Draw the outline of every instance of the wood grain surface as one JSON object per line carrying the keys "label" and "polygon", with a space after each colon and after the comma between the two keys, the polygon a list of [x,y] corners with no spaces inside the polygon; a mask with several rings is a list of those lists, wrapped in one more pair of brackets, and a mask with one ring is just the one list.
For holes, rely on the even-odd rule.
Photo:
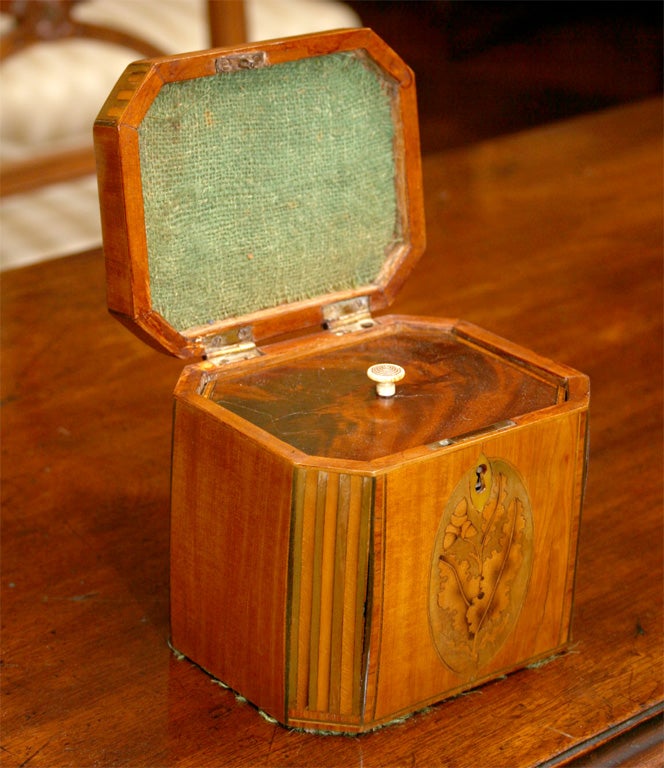
{"label": "wood grain surface", "polygon": [[[212,400],[307,454],[353,460],[367,461],[486,428],[494,424],[556,404],[565,395],[552,373],[548,380],[534,375],[527,368],[463,342],[445,325],[388,322],[385,327],[363,333],[354,341],[349,337],[342,348],[329,349],[323,337],[312,355],[294,357],[235,376],[224,376],[216,381],[209,395]],[[393,398],[376,397],[375,385],[367,378],[367,369],[374,364],[387,362],[402,366],[407,373]]]}
{"label": "wood grain surface", "polygon": [[[107,300],[110,310],[147,343],[184,359],[200,356],[213,347],[215,336],[247,324],[258,341],[318,324],[322,305],[368,297],[374,310],[384,309],[391,302],[425,248],[426,232],[423,220],[423,193],[414,73],[372,30],[359,28],[326,32],[223,49],[203,51],[135,62],[123,72],[95,121],[94,133],[107,278]],[[150,268],[150,233],[158,216],[143,203],[150,163],[145,167],[141,158],[142,135],[163,86],[200,81],[219,72],[226,53],[234,57],[258,54],[274,65],[311,61],[342,52],[352,55],[362,70],[380,72],[379,93],[393,92],[388,109],[393,128],[395,192],[393,203],[398,209],[398,223],[389,222],[399,230],[398,239],[378,250],[383,266],[370,279],[350,263],[333,278],[318,278],[309,289],[287,298],[299,280],[291,275],[290,284],[261,297],[263,284],[276,276],[273,268],[263,276],[255,275],[256,283],[240,312],[223,310],[215,299],[211,307],[201,308],[189,320],[197,327],[181,328],[174,318],[171,305],[159,308],[157,282]],[[237,164],[227,139],[219,138],[208,146],[212,156],[198,170],[192,160],[198,153],[182,155],[180,171],[194,174],[199,183],[194,185],[203,196],[211,195],[210,221],[222,222],[230,189],[227,184],[215,194],[201,181],[203,168],[214,164],[217,180],[231,175]],[[316,261],[334,266],[334,259],[314,253],[320,244],[320,229],[300,233],[309,244],[297,257],[300,270],[309,276],[317,274]],[[217,263],[224,229],[221,225],[212,239],[200,238],[194,251],[200,269]],[[229,242],[224,255],[226,268],[248,286],[247,263],[257,264],[252,253],[241,257],[239,270]],[[179,214],[168,226],[170,247],[187,247],[191,237]],[[322,208],[317,212],[311,209],[310,216],[321,227],[325,218],[333,235],[342,237],[350,230]],[[293,161],[283,145],[273,137],[273,153],[282,169]],[[277,223],[275,206],[265,206],[263,224],[252,226],[269,233],[264,224]],[[261,103],[269,94],[283,102],[279,90],[266,84]],[[269,179],[275,173],[271,162],[255,171]],[[175,204],[164,198],[154,210],[171,210]],[[218,273],[214,279],[221,285],[234,282],[226,274]],[[269,195],[266,188],[258,194],[258,211]],[[200,293],[181,294],[193,305]],[[293,101],[293,117],[297,114],[299,101]],[[305,223],[286,225],[307,230]],[[218,96],[214,104],[224,113]],[[247,130],[242,121],[236,131]],[[334,177],[334,172],[328,169],[324,175]],[[343,90],[344,103],[351,97]],[[190,200],[191,189],[183,193]],[[325,154],[316,150],[314,158]],[[216,298],[223,298],[223,287]]]}
{"label": "wood grain surface", "polygon": [[[189,662],[177,660],[168,647],[168,546],[172,392],[182,365],[147,348],[106,314],[102,255],[89,252],[2,275],[2,764],[9,766],[403,766],[532,766],[587,760],[581,755],[662,711],[662,109],[659,99],[430,157],[424,163],[429,249],[400,294],[393,310],[410,314],[463,318],[590,375],[592,390],[590,467],[581,533],[574,615],[575,645],[565,657],[512,675],[390,727],[360,737],[325,737],[289,731],[265,720]],[[652,765],[663,754],[657,728],[646,749]],[[627,766],[632,759],[622,740],[616,755]]]}

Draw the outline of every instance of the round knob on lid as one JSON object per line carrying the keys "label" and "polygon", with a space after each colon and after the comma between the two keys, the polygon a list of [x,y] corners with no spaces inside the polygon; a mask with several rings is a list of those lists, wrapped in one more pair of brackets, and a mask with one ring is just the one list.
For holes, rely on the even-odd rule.
{"label": "round knob on lid", "polygon": [[392,397],[395,393],[395,383],[405,377],[405,370],[400,366],[389,363],[380,363],[370,367],[367,371],[367,375],[372,381],[376,382],[376,391],[378,396],[385,397]]}

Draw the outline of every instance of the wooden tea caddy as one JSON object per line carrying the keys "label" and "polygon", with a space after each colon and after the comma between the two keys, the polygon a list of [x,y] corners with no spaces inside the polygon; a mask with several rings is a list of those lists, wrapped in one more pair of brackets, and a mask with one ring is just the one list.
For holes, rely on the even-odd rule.
{"label": "wooden tea caddy", "polygon": [[[424,224],[414,78],[407,66],[373,32],[362,28],[139,62],[128,67],[94,123],[110,310],[139,336],[163,351],[189,359],[175,390],[172,473],[171,596],[172,646],[285,725],[316,730],[360,733],[562,650],[570,637],[576,554],[586,459],[588,379],[462,321],[372,315],[389,304],[424,247]],[[406,372],[393,397],[379,396],[365,373],[371,364],[398,363]]]}

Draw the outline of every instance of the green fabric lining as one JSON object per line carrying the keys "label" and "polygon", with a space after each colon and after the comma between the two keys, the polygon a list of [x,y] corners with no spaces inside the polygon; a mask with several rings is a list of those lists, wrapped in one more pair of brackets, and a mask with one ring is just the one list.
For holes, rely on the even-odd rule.
{"label": "green fabric lining", "polygon": [[377,277],[386,257],[400,238],[396,189],[391,94],[382,77],[357,54],[342,53],[164,85],[138,128],[152,306],[178,331],[268,307],[370,284]]}

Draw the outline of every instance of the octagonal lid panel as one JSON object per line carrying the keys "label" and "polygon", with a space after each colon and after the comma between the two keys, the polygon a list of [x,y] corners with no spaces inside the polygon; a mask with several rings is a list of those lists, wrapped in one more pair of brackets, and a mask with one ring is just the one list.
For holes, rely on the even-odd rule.
{"label": "octagonal lid panel", "polygon": [[110,307],[138,333],[166,351],[183,356],[205,353],[206,340],[227,329],[251,325],[258,338],[318,323],[323,305],[367,295],[374,308],[387,304],[424,246],[417,125],[412,72],[369,30],[352,30],[138,63],[127,70],[99,116],[95,128]]}

